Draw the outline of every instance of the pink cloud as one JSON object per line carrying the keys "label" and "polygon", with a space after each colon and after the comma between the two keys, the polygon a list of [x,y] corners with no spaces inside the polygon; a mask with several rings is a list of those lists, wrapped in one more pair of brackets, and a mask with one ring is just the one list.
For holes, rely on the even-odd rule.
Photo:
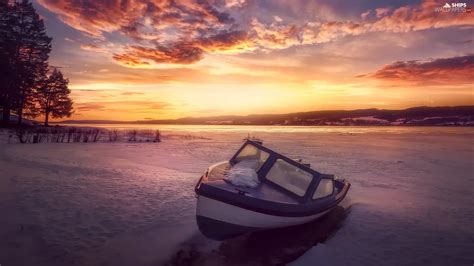
{"label": "pink cloud", "polygon": [[425,62],[416,61],[399,61],[385,66],[373,73],[366,75],[361,75],[360,77],[370,78],[385,81],[390,83],[403,85],[408,83],[414,85],[441,84],[473,84],[474,82],[474,59],[474,55],[468,55],[464,56],[447,58],[441,58]]}
{"label": "pink cloud", "polygon": [[[225,51],[231,51],[239,53],[253,51],[257,49],[265,50],[282,49],[299,45],[309,45],[333,41],[348,35],[356,36],[370,32],[406,32],[449,27],[474,26],[474,17],[469,13],[436,13],[434,9],[443,5],[439,1],[427,0],[418,5],[408,5],[395,8],[381,7],[374,10],[368,10],[361,14],[362,21],[341,21],[337,20],[323,21],[319,20],[299,22],[280,19],[268,21],[254,17],[246,20],[237,18],[244,15],[238,12],[245,11],[246,1],[188,1],[184,0],[170,1],[156,1],[150,2],[141,0],[117,1],[39,0],[40,4],[58,15],[60,19],[70,26],[90,36],[105,39],[104,32],[118,32],[131,39],[125,45],[121,44],[123,50],[115,53],[113,58],[122,65],[131,66],[146,66],[154,63],[189,64],[199,61],[208,53],[219,53]],[[101,47],[84,44],[81,49],[99,51]],[[297,5],[300,3],[291,1],[286,5]],[[372,20],[370,14],[376,14]]]}

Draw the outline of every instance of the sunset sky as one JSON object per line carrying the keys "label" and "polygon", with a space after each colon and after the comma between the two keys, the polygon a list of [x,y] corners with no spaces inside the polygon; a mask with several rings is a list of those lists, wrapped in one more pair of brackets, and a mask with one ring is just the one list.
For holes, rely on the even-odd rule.
{"label": "sunset sky", "polygon": [[[396,109],[417,106],[474,105],[474,13],[451,10],[436,13],[446,2],[428,1],[343,1],[275,0],[259,1],[247,0],[149,1],[37,0],[33,3],[44,20],[49,35],[53,38],[53,49],[50,59],[51,64],[59,67],[69,79],[75,106],[74,119],[139,120],[234,114],[281,113],[316,110],[373,108]],[[474,8],[474,1],[466,1],[467,8]]]}

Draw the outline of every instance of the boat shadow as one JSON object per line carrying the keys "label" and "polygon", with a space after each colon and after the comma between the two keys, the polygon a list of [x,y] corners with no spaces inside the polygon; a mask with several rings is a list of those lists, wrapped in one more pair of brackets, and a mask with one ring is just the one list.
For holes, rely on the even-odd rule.
{"label": "boat shadow", "polygon": [[180,250],[170,261],[169,265],[235,265],[281,265],[286,264],[295,260],[318,243],[323,243],[337,232],[342,226],[344,221],[350,212],[350,207],[345,208],[338,206],[323,217],[315,221],[301,225],[262,231],[252,233],[221,242],[217,250],[209,253],[200,252],[195,250]]}

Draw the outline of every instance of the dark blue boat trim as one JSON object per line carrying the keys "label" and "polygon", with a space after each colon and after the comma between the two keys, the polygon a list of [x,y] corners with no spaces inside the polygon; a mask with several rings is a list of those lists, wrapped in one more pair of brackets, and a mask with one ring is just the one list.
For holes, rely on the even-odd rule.
{"label": "dark blue boat trim", "polygon": [[302,204],[288,204],[269,201],[256,198],[250,197],[236,193],[232,193],[206,184],[207,183],[199,183],[196,187],[196,193],[200,195],[245,209],[269,215],[289,217],[300,217],[314,215],[330,209],[334,207],[344,199],[350,187],[350,183],[342,181],[335,180],[336,186],[340,189],[339,193],[334,196],[312,201]]}
{"label": "dark blue boat trim", "polygon": [[262,230],[262,228],[250,227],[233,224],[221,221],[198,215],[197,214],[196,218],[199,229],[203,235],[211,239],[218,240],[220,241],[238,236],[246,233],[255,231]]}

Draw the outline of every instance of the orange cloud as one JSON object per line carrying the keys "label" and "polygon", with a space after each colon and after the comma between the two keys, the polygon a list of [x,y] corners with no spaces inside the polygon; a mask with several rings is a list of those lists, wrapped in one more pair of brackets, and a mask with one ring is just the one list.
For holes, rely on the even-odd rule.
{"label": "orange cloud", "polygon": [[196,46],[207,52],[233,51],[246,50],[250,49],[254,46],[247,33],[243,31],[221,31],[216,34],[206,38],[202,38],[195,40],[195,46]]}
{"label": "orange cloud", "polygon": [[123,64],[137,67],[150,65],[150,62],[158,63],[179,64],[191,64],[200,60],[203,58],[204,52],[210,52],[225,51],[245,49],[246,45],[247,36],[244,32],[236,31],[223,31],[209,37],[172,43],[168,46],[160,45],[153,47],[146,47],[134,45],[127,47],[123,54],[114,54],[114,59]]}
{"label": "orange cloud", "polygon": [[303,29],[302,39],[304,44],[311,44],[331,41],[349,35],[358,35],[370,32],[406,32],[423,30],[435,28],[444,28],[456,26],[474,25],[474,17],[469,13],[436,13],[434,8],[441,7],[444,3],[433,1],[424,1],[421,5],[413,6],[403,6],[397,9],[385,8],[379,8],[375,9],[376,19],[371,21],[367,18],[369,14],[367,10],[363,15],[365,19],[363,23],[358,23],[350,21],[341,22],[337,21],[327,22],[319,24],[307,24]]}
{"label": "orange cloud", "polygon": [[232,18],[226,13],[218,11],[217,7],[205,1],[188,1],[184,0],[172,1],[143,1],[139,0],[121,1],[91,1],[69,0],[37,0],[40,4],[52,12],[58,14],[60,19],[68,25],[89,35],[98,37],[102,37],[104,32],[120,31],[138,38],[148,35],[146,27],[149,26],[157,38],[162,36],[157,30],[164,29],[176,26],[179,30],[176,34],[183,36],[193,29],[212,29],[221,25],[225,25],[233,22]]}
{"label": "orange cloud", "polygon": [[127,25],[140,18],[142,11],[146,8],[146,4],[136,1],[125,1],[121,2],[117,1],[109,1],[105,2],[101,1],[79,1],[73,0],[69,1],[38,0],[40,4],[52,12],[56,13],[63,22],[72,27],[89,35],[98,37],[102,35],[102,32],[109,32],[117,30],[123,25]]}
{"label": "orange cloud", "polygon": [[[100,89],[104,88],[105,84],[115,87],[119,84],[150,85],[151,84],[166,84],[180,82],[202,82],[205,78],[209,76],[209,70],[204,68],[176,67],[168,67],[157,71],[148,65],[141,65],[137,66],[129,65],[125,68],[118,65],[112,64],[110,68],[102,69],[101,66],[97,67],[91,67],[88,71],[72,72],[68,73],[68,77],[71,81],[71,84],[82,86],[100,84]],[[129,59],[124,59],[123,64],[122,62],[118,63],[122,65],[130,63]],[[140,62],[135,62],[136,64],[140,64]]]}
{"label": "orange cloud", "polygon": [[91,51],[101,52],[105,50],[101,47],[97,45],[93,44],[81,44],[80,47],[82,50]]}
{"label": "orange cloud", "polygon": [[80,112],[95,111],[101,110],[105,109],[106,106],[104,104],[96,103],[75,103],[75,109]]}
{"label": "orange cloud", "polygon": [[119,110],[123,111],[131,109],[137,112],[151,112],[160,110],[168,108],[172,105],[166,102],[157,102],[141,100],[135,100],[133,101],[118,101],[96,102],[81,102],[75,103],[75,109],[83,112],[90,111],[104,111]]}
{"label": "orange cloud", "polygon": [[403,32],[423,30],[433,28],[443,28],[455,26],[472,25],[474,24],[474,16],[470,13],[465,13],[461,12],[457,13],[448,13],[436,12],[434,8],[439,8],[443,6],[445,2],[428,0],[417,6],[406,6],[395,9],[390,14],[390,10],[383,10],[378,12],[377,14],[380,19],[371,24],[370,31],[380,31]]}
{"label": "orange cloud", "polygon": [[[361,15],[362,21],[320,20],[297,22],[280,18],[269,21],[264,18],[245,16],[247,1],[190,1],[186,0],[166,1],[145,1],[141,0],[119,1],[42,0],[38,0],[40,4],[58,15],[60,19],[70,26],[89,35],[104,39],[104,32],[118,32],[130,38],[130,40],[120,43],[124,51],[115,53],[113,57],[119,64],[130,67],[148,67],[152,64],[192,64],[204,58],[205,53],[235,52],[239,53],[260,50],[284,49],[292,46],[317,44],[333,41],[348,35],[359,35],[371,32],[405,32],[457,26],[474,25],[474,17],[469,13],[438,13],[434,11],[445,3],[431,0],[427,0],[417,5],[407,5],[396,8],[382,7],[366,11]],[[302,2],[290,1],[286,5],[302,5]],[[91,50],[96,48],[84,45],[83,49]]]}
{"label": "orange cloud", "polygon": [[132,65],[136,66],[143,65],[149,65],[151,61],[158,63],[185,64],[190,64],[200,60],[202,58],[203,50],[189,43],[181,42],[169,47],[162,46],[158,46],[154,48],[150,48],[139,46],[129,46],[124,54],[118,55],[114,55],[114,59],[127,65]]}
{"label": "orange cloud", "polygon": [[134,67],[140,67],[149,66],[150,64],[148,61],[144,60],[139,57],[139,54],[125,53],[127,54],[115,54],[113,57],[116,61],[125,66]]}
{"label": "orange cloud", "polygon": [[[474,25],[474,17],[469,13],[436,13],[434,8],[441,7],[444,3],[428,0],[419,5],[409,5],[400,7],[395,9],[387,7],[377,8],[372,13],[372,10],[368,10],[361,14],[362,21],[342,21],[308,22],[302,25],[292,24],[285,24],[280,21],[273,22],[269,24],[262,23],[256,17],[251,21],[248,30],[248,34],[254,44],[253,50],[257,47],[265,50],[272,49],[283,49],[297,45],[303,45],[323,43],[333,41],[348,35],[356,36],[370,32],[403,32],[416,31],[437,28],[444,28],[458,26]],[[373,13],[375,18],[371,19],[368,17]]]}

